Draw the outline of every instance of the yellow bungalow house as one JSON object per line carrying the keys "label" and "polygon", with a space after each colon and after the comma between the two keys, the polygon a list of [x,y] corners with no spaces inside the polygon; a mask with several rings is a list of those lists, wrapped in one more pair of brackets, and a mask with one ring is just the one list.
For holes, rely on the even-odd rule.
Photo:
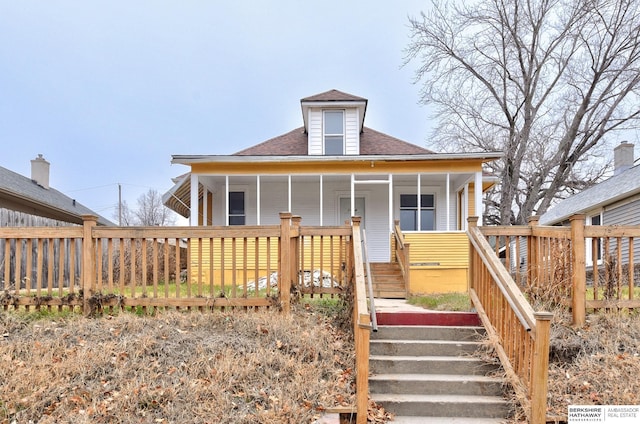
{"label": "yellow bungalow house", "polygon": [[405,243],[410,243],[410,286],[405,288],[407,293],[463,291],[467,288],[468,242],[465,231],[468,216],[482,216],[482,191],[475,187],[489,188],[495,181],[482,173],[483,163],[498,159],[502,154],[494,152],[449,154],[438,154],[364,126],[368,103],[367,99],[335,90],[300,99],[303,126],[231,155],[174,155],[171,163],[189,166],[191,170],[176,180],[175,185],[163,196],[166,205],[191,221],[189,225],[273,225],[279,223],[279,211],[301,216],[303,225],[333,226],[342,224],[352,216],[360,216],[366,233],[370,262],[385,263],[392,261],[392,249],[395,242],[394,229],[397,221]]}

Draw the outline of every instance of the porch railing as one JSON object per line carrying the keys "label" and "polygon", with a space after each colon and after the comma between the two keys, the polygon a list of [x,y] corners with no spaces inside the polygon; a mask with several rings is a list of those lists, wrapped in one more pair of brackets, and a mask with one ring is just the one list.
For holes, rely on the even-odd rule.
{"label": "porch railing", "polygon": [[393,241],[392,245],[393,249],[392,260],[398,263],[402,272],[407,299],[409,297],[410,289],[410,244],[405,242],[404,236],[400,227],[399,220],[394,221]]}
{"label": "porch railing", "polygon": [[511,383],[522,402],[530,424],[544,424],[546,420],[546,406],[548,371],[550,322],[552,314],[545,312],[534,312],[532,308],[483,235],[476,226],[477,220],[470,218],[468,232],[470,243],[469,271],[470,279],[470,296],[475,307]]}

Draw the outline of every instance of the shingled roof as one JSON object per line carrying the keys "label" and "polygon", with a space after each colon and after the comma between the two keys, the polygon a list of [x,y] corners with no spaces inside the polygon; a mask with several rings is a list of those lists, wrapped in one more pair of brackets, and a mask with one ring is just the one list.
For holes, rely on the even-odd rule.
{"label": "shingled roof", "polygon": [[301,99],[301,102],[314,102],[318,101],[327,102],[335,101],[339,102],[350,101],[362,101],[367,102],[367,99],[337,90],[333,89],[328,91]]}
{"label": "shingled roof", "polygon": [[[308,144],[307,135],[304,131],[304,127],[300,127],[289,132],[248,148],[240,151],[234,154],[240,156],[304,156],[308,154]],[[400,155],[423,154],[431,154],[435,152],[429,150],[366,127],[364,127],[360,137],[360,155]]]}
{"label": "shingled roof", "polygon": [[21,175],[3,167],[0,167],[0,205],[6,202],[12,205],[22,205],[21,210],[33,214],[76,224],[83,224],[82,215],[98,215],[98,224],[109,226],[114,224],[95,212],[57,190],[53,188],[44,188],[31,179]]}
{"label": "shingled roof", "polygon": [[585,213],[596,208],[603,207],[624,199],[634,196],[640,193],[640,165],[635,166],[585,190],[563,200],[554,207],[550,209],[540,217],[540,225],[552,225],[563,221],[575,214]]}

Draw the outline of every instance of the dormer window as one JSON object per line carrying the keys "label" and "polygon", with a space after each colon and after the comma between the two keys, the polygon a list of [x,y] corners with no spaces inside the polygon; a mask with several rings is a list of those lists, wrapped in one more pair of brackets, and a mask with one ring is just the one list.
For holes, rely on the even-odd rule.
{"label": "dormer window", "polygon": [[325,110],[323,113],[323,133],[324,155],[345,155],[345,135],[344,110]]}

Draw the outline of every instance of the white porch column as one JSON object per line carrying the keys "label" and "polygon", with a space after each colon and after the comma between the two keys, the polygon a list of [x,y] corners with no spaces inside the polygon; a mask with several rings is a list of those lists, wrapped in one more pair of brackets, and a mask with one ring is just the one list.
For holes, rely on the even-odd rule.
{"label": "white porch column", "polygon": [[419,231],[421,231],[421,175],[419,172],[417,175],[417,228],[415,228]]}
{"label": "white porch column", "polygon": [[290,173],[288,176],[288,212],[292,212],[292,177]]}
{"label": "white porch column", "polygon": [[319,203],[320,207],[320,226],[323,226],[323,175],[320,175],[319,187],[320,195]]}
{"label": "white porch column", "polygon": [[350,219],[353,215],[354,217],[355,205],[355,174],[351,174],[351,192],[350,201],[351,205],[350,214]]}
{"label": "white porch column", "polygon": [[393,178],[392,174],[389,174],[388,183],[388,191],[389,195],[388,202],[389,226],[389,233],[393,233],[394,230],[393,225]]}
{"label": "white porch column", "polygon": [[446,175],[446,231],[451,231],[450,226],[450,175],[448,172]]}
{"label": "white porch column", "polygon": [[474,191],[475,203],[475,214],[478,218],[477,226],[482,226],[482,220],[484,209],[483,211],[482,192],[482,173],[483,172],[479,171],[475,173]]}
{"label": "white porch column", "polygon": [[227,174],[225,177],[225,225],[229,227],[229,177]]}
{"label": "white porch column", "polygon": [[256,225],[260,225],[261,221],[261,188],[260,184],[261,182],[260,175],[256,175],[256,197],[257,195],[256,204],[256,218],[257,220]]}
{"label": "white porch column", "polygon": [[190,215],[189,222],[191,226],[197,226],[198,224],[199,207],[198,200],[198,194],[199,190],[198,183],[198,178],[197,174],[191,173],[190,178]]}
{"label": "white porch column", "polygon": [[462,230],[466,231],[467,229],[467,222],[469,215],[469,184],[467,183],[464,187],[463,195],[464,199],[462,219]]}
{"label": "white porch column", "polygon": [[208,190],[205,186],[203,189],[203,203],[202,201],[203,207],[203,226],[209,225],[208,224],[208,194],[209,194]]}

